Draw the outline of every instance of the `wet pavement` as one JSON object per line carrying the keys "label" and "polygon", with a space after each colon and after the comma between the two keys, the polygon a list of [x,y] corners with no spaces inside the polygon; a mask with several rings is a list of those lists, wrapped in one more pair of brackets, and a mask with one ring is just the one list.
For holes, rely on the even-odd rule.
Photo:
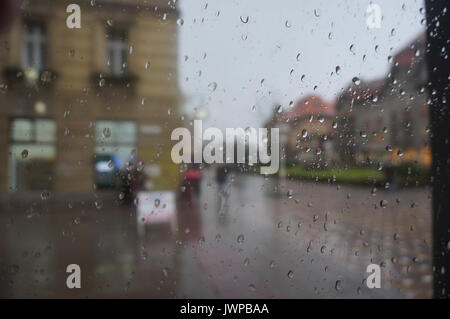
{"label": "wet pavement", "polygon": [[[55,196],[42,200],[38,194],[16,194],[0,199],[0,297],[61,298],[71,297],[84,298],[302,298],[394,298],[431,297],[431,202],[428,188],[415,188],[388,190],[320,183],[269,179],[256,175],[230,175],[224,189],[218,190],[213,170],[206,170],[198,198],[183,193],[178,204],[178,231],[173,232],[168,225],[151,225],[143,238],[137,234],[135,207],[120,204],[116,192],[96,192],[87,196]],[[381,289],[368,289],[365,283],[367,264],[381,264]],[[66,284],[66,266],[73,263],[81,266],[81,289],[67,289]]]}

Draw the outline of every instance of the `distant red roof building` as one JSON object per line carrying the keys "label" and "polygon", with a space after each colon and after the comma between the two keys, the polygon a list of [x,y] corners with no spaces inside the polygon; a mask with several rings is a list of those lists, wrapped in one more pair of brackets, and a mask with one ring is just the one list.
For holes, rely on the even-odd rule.
{"label": "distant red roof building", "polygon": [[312,115],[332,116],[336,115],[336,105],[335,101],[326,101],[317,95],[311,95],[297,101],[292,108],[283,112],[278,116],[279,120],[284,120],[291,119],[300,118]]}
{"label": "distant red roof building", "polygon": [[[341,99],[345,97],[349,97],[353,98],[357,100],[362,99],[372,98],[373,99],[377,97],[384,89],[386,85],[386,80],[383,78],[377,80],[369,82],[364,82],[366,81],[361,80],[359,86],[353,83],[348,86],[337,99]],[[339,108],[339,104],[338,106],[337,108]]]}
{"label": "distant red roof building", "polygon": [[319,167],[325,166],[335,160],[336,154],[332,148],[332,140],[334,137],[334,131],[332,124],[335,120],[337,114],[335,101],[327,101],[317,95],[310,95],[297,101],[292,108],[282,111],[275,110],[274,114],[266,125],[268,127],[286,127],[289,129],[284,133],[286,138],[285,143],[285,153],[287,158],[291,161],[295,161],[303,165]]}
{"label": "distant red roof building", "polygon": [[[368,82],[361,80],[351,82],[342,92],[337,99],[338,122],[339,138],[334,140],[341,158],[348,162],[353,160],[364,161],[368,158],[386,159],[386,145],[404,150],[409,149],[421,149],[427,144],[428,138],[426,131],[428,123],[426,95],[425,88],[428,77],[425,66],[425,55],[426,47],[425,34],[421,34],[389,59],[390,64],[390,71],[382,78]],[[363,131],[374,133],[365,138],[359,135]]]}
{"label": "distant red roof building", "polygon": [[426,48],[426,40],[425,33],[423,33],[406,47],[398,53],[396,55],[394,58],[394,66],[398,64],[399,66],[410,69],[414,69],[419,63],[419,62],[423,60],[424,52],[420,52]]}

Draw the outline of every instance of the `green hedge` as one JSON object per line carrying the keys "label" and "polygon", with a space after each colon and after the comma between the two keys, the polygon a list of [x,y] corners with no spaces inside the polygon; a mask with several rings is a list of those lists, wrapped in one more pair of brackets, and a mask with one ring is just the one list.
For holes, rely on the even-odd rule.
{"label": "green hedge", "polygon": [[334,181],[339,183],[354,184],[382,184],[386,179],[385,173],[374,168],[350,168],[346,169],[342,168],[318,169],[308,169],[300,167],[288,167],[286,170],[288,177],[310,180],[327,181]]}
{"label": "green hedge", "polygon": [[[301,167],[287,167],[286,172],[288,177],[309,180],[340,183],[345,184],[359,184],[382,185],[386,182],[387,178],[385,171],[370,167],[335,168],[321,169],[309,169]],[[429,184],[429,168],[408,163],[403,163],[394,167],[394,182],[399,186],[407,186],[424,185]]]}
{"label": "green hedge", "polygon": [[410,185],[412,186],[417,184],[421,185],[430,184],[430,169],[431,168],[415,164],[406,163],[402,163],[394,167],[396,182],[402,185]]}

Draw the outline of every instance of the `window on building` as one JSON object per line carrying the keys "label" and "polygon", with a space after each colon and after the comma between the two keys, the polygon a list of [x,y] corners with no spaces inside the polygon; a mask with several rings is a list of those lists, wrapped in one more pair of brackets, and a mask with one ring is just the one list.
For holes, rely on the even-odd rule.
{"label": "window on building", "polygon": [[127,61],[127,53],[128,47],[126,33],[122,32],[116,30],[109,33],[107,40],[107,59],[106,63],[109,74],[113,76],[119,76],[123,75],[126,67]]}
{"label": "window on building", "polygon": [[39,190],[52,188],[53,164],[56,153],[55,145],[56,137],[56,125],[54,121],[50,119],[42,119],[36,118],[32,119],[24,118],[16,118],[11,121],[10,136],[9,186],[10,190]]}
{"label": "window on building", "polygon": [[124,170],[127,162],[132,162],[136,159],[137,135],[136,123],[133,121],[120,121],[100,120],[96,122],[95,139],[96,143],[95,150],[95,176],[96,184],[100,187],[105,187],[116,186],[115,173]]}
{"label": "window on building", "polygon": [[43,70],[45,66],[45,57],[46,35],[45,29],[43,23],[32,21],[34,22],[25,22],[23,30],[23,38],[22,61],[22,65],[23,69],[33,68],[39,71]]}

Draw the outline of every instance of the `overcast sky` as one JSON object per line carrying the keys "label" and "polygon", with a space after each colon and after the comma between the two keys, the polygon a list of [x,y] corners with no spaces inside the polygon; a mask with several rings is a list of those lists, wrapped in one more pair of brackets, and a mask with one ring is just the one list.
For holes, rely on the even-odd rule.
{"label": "overcast sky", "polygon": [[[380,6],[382,16],[381,29],[369,29],[366,24],[368,1],[360,0],[336,1],[274,0],[220,0],[198,1],[179,0],[178,3],[183,21],[179,27],[179,83],[186,100],[184,107],[186,113],[192,115],[196,107],[204,106],[209,112],[206,125],[222,128],[229,127],[260,127],[272,112],[274,105],[281,104],[284,109],[289,107],[289,103],[311,93],[319,94],[327,99],[333,99],[356,75],[365,81],[386,76],[389,66],[387,56],[393,55],[424,31],[425,26],[421,22],[425,14],[419,10],[425,5],[421,0],[398,1],[394,0],[372,1]],[[342,68],[338,76],[335,72],[336,65]]]}

